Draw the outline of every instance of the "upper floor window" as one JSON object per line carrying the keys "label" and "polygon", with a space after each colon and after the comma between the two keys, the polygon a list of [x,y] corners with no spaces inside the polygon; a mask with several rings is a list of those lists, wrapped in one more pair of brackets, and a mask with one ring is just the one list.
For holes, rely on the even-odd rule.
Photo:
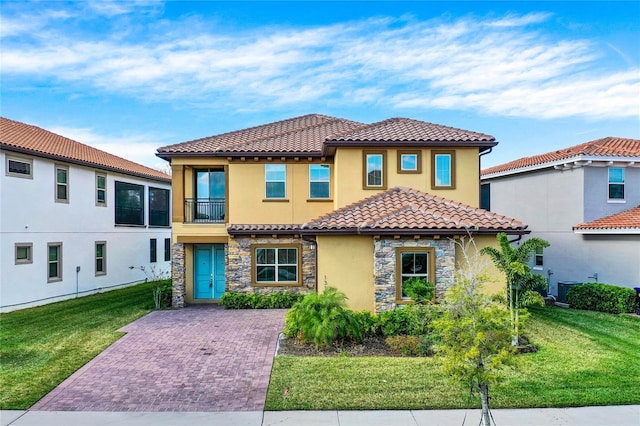
{"label": "upper floor window", "polygon": [[431,170],[432,168],[431,184],[432,188],[442,188],[455,189],[455,151],[441,151],[433,150],[432,155]]}
{"label": "upper floor window", "polygon": [[164,189],[149,187],[149,226],[169,226],[169,195],[170,191],[168,189]]}
{"label": "upper floor window", "polygon": [[286,197],[286,164],[267,164],[265,167],[265,198],[270,199],[276,198],[283,199]]}
{"label": "upper floor window", "polygon": [[418,174],[421,173],[421,151],[407,151],[399,150],[397,154],[398,158],[397,163],[397,172],[401,174],[404,173],[414,173]]}
{"label": "upper floor window", "polygon": [[69,201],[69,168],[65,166],[55,165],[55,177],[56,181],[55,190],[55,202],[68,203]]}
{"label": "upper floor window", "polygon": [[386,189],[386,170],[385,166],[386,162],[386,152],[382,151],[363,151],[363,169],[364,173],[363,180],[363,189]]}
{"label": "upper floor window", "polygon": [[99,241],[95,243],[95,276],[102,275],[106,275],[106,241]]}
{"label": "upper floor window", "polygon": [[33,261],[32,246],[34,245],[31,243],[15,243],[15,264],[31,264]]}
{"label": "upper floor window", "polygon": [[311,164],[309,167],[309,198],[315,199],[316,198],[330,198],[330,166],[327,164]]}
{"label": "upper floor window", "polygon": [[107,180],[106,175],[102,174],[96,174],[96,206],[106,206],[107,202],[106,194],[107,188]]}
{"label": "upper floor window", "polygon": [[144,225],[144,187],[145,186],[115,181],[115,223],[119,225]]}
{"label": "upper floor window", "polygon": [[611,200],[624,200],[625,198],[624,190],[625,176],[625,168],[608,168],[608,198]]}
{"label": "upper floor window", "polygon": [[48,243],[48,282],[58,281],[62,280],[62,242],[56,243]]}
{"label": "upper floor window", "polygon": [[33,177],[32,172],[32,160],[25,159],[13,157],[7,157],[6,170],[6,175],[11,176],[31,179]]}

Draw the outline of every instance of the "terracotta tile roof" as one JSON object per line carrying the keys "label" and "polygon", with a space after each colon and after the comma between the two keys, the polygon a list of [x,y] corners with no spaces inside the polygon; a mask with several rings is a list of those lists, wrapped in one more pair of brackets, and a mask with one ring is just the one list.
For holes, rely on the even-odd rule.
{"label": "terracotta tile roof", "polygon": [[436,145],[442,146],[459,145],[490,147],[497,144],[493,136],[405,118],[394,118],[369,125],[339,118],[316,114],[312,114],[290,119],[159,148],[158,155],[166,159],[182,155],[233,156],[243,155],[324,155],[333,152],[326,147],[347,146],[369,146],[373,144]]}
{"label": "terracotta tile roof", "polygon": [[640,232],[640,205],[630,209],[586,223],[579,224],[572,229],[575,230],[617,230],[624,231],[635,230],[636,232]]}
{"label": "terracotta tile roof", "polygon": [[383,142],[408,142],[431,143],[439,144],[443,142],[470,142],[474,143],[483,142],[495,142],[494,136],[441,125],[405,118],[391,118],[361,128],[331,137],[329,140],[333,141],[356,142],[370,141]]}
{"label": "terracotta tile roof", "polygon": [[217,155],[246,153],[244,154],[265,153],[293,153],[304,154],[311,153],[319,155],[322,150],[324,141],[328,135],[346,132],[364,126],[364,124],[338,118],[315,114],[311,114],[246,129],[231,132],[159,148],[158,155],[164,159],[176,155],[202,154]]}
{"label": "terracotta tile roof", "polygon": [[16,151],[98,168],[120,172],[126,174],[167,182],[171,182],[171,177],[164,173],[105,152],[46,130],[32,125],[0,117],[0,147],[12,151]]}
{"label": "terracotta tile roof", "polygon": [[295,234],[299,233],[300,225],[292,224],[232,224],[228,226],[227,231],[231,235],[267,234]]}
{"label": "terracotta tile roof", "polygon": [[526,225],[515,219],[415,190],[401,187],[396,187],[337,210],[303,225],[302,230],[308,234],[341,232],[346,233],[397,234],[401,233],[414,234],[466,234],[468,228],[473,233],[483,233],[494,234],[501,232],[520,234],[528,233]]}
{"label": "terracotta tile roof", "polygon": [[634,139],[615,137],[606,137],[567,148],[534,156],[522,158],[506,163],[482,170],[481,175],[485,176],[490,174],[516,170],[529,167],[547,164],[570,159],[578,159],[582,157],[640,157],[640,140]]}

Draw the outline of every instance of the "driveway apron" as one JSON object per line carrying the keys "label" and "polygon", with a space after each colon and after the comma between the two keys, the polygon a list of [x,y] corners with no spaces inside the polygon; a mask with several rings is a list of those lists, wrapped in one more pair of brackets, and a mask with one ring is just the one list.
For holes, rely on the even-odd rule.
{"label": "driveway apron", "polygon": [[191,307],[173,311],[155,311],[122,328],[127,334],[71,376],[31,408],[31,410],[64,411],[259,411],[263,409],[279,332],[283,329],[286,310],[225,310],[221,307],[208,305]]}

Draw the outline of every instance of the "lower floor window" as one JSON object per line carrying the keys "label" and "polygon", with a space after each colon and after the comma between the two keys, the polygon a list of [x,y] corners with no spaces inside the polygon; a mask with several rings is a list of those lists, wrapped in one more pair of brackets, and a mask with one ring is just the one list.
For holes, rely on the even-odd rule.
{"label": "lower floor window", "polygon": [[279,247],[267,246],[253,246],[254,279],[257,284],[286,283],[286,284],[299,283],[299,262],[300,248],[297,246],[283,246]]}
{"label": "lower floor window", "polygon": [[95,275],[106,275],[106,241],[95,242],[96,255],[95,253]]}
{"label": "lower floor window", "polygon": [[396,297],[398,301],[407,300],[411,300],[406,291],[406,283],[411,280],[418,279],[422,280],[428,283],[434,283],[434,276],[433,272],[434,262],[434,250],[431,248],[398,248],[396,254]]}
{"label": "lower floor window", "polygon": [[48,243],[48,282],[56,281],[60,281],[62,278],[62,243]]}

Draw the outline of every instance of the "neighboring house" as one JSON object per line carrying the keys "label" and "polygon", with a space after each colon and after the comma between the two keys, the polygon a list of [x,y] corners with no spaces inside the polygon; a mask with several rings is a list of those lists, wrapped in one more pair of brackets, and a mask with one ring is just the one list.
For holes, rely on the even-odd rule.
{"label": "neighboring house", "polygon": [[520,159],[482,170],[483,207],[502,214],[513,215],[527,222],[532,230],[531,236],[543,238],[550,242],[550,246],[535,256],[533,268],[549,278],[551,294],[557,294],[557,283],[570,281],[585,282],[601,282],[630,287],[640,286],[640,171],[640,140],[611,137],[607,137],[557,151]]}
{"label": "neighboring house", "polygon": [[166,174],[107,153],[37,127],[0,117],[0,310],[5,312],[101,291],[127,284],[144,281],[146,275],[139,267],[168,275],[170,267],[170,176]]}
{"label": "neighboring house", "polygon": [[439,296],[453,282],[455,265],[461,254],[454,241],[461,236],[474,235],[478,247],[494,243],[497,232],[519,235],[527,233],[526,226],[519,221],[478,209],[480,156],[498,143],[492,136],[404,118],[395,118],[372,124],[366,124],[320,115],[307,115],[278,122],[160,148],[157,155],[171,162],[173,182],[173,264],[174,306],[180,307],[187,303],[212,303],[227,291],[248,292],[294,291],[303,293],[321,291],[328,285],[345,292],[351,308],[381,311],[409,302],[401,283],[412,277],[420,277],[434,283]]}

